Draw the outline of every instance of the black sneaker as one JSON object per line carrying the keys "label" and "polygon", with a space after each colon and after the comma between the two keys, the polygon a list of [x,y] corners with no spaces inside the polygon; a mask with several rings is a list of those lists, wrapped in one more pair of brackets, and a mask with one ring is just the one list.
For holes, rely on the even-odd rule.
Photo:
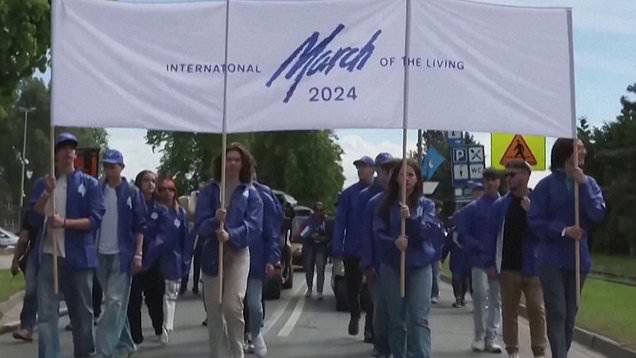
{"label": "black sneaker", "polygon": [[356,318],[352,317],[350,320],[348,328],[348,331],[349,335],[355,336],[356,335],[359,333],[359,318],[355,317]]}

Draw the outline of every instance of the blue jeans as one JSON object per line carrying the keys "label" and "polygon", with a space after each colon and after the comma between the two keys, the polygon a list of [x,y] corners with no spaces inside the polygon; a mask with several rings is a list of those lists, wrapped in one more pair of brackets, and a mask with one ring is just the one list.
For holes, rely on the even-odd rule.
{"label": "blue jeans", "polygon": [[435,261],[431,264],[432,268],[432,283],[431,298],[439,298],[439,283],[438,285],[440,266],[440,261]]}
{"label": "blue jeans", "polygon": [[109,255],[98,254],[98,265],[97,274],[103,293],[104,305],[102,317],[97,328],[97,339],[96,343],[98,356],[103,357],[110,357],[127,354],[135,351],[136,347],[131,337],[127,313],[131,282],[131,274],[127,272],[122,272],[120,268],[120,263],[119,254]]}
{"label": "blue jeans", "polygon": [[[563,270],[557,267],[547,266],[541,266],[538,270],[543,289],[546,317],[547,334],[553,358],[565,358],[571,346],[576,317],[578,309],[576,302],[576,291],[575,272],[571,271]],[[581,291],[585,278],[585,274],[581,273]]]}
{"label": "blue jeans", "polygon": [[38,306],[37,303],[38,299],[37,294],[37,250],[32,250],[32,252],[28,255],[26,265],[24,276],[25,282],[25,294],[23,300],[23,306],[20,315],[20,326],[22,329],[26,329],[32,332],[36,323],[36,319]]}
{"label": "blue jeans", "polygon": [[486,343],[494,343],[498,335],[501,319],[501,297],[499,280],[489,278],[485,269],[474,267],[472,269],[473,305],[474,339],[480,341],[485,339]]}
{"label": "blue jeans", "polygon": [[248,312],[248,332],[250,332],[252,339],[256,338],[260,333],[263,320],[262,292],[263,288],[263,280],[258,278],[248,278],[246,296],[246,300]]}
{"label": "blue jeans", "polygon": [[387,357],[390,355],[390,349],[387,335],[388,333],[388,314],[384,290],[381,289],[381,279],[380,275],[376,275],[376,283],[369,285],[374,305],[373,319],[374,345],[376,349],[382,356]]}
{"label": "blue jeans", "polygon": [[[89,357],[94,351],[92,293],[93,269],[72,271],[65,259],[58,257],[58,263],[59,283],[65,299],[72,327],[72,332],[75,357]],[[39,358],[60,358],[59,326],[59,307],[60,295],[54,294],[53,281],[53,257],[49,254],[42,254],[37,279],[39,330]]]}
{"label": "blue jeans", "polygon": [[385,302],[388,313],[388,339],[391,352],[394,358],[431,358],[431,333],[429,322],[431,311],[431,302],[432,270],[430,266],[407,269],[406,276],[405,298],[400,297],[400,271],[383,264],[380,270],[380,288],[384,293]]}

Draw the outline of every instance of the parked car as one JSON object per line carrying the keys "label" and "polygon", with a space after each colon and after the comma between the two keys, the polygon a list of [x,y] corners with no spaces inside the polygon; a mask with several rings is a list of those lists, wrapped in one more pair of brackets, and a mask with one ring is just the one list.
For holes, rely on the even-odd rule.
{"label": "parked car", "polygon": [[14,246],[17,244],[19,237],[15,234],[11,232],[10,231],[0,227],[0,247],[5,247]]}

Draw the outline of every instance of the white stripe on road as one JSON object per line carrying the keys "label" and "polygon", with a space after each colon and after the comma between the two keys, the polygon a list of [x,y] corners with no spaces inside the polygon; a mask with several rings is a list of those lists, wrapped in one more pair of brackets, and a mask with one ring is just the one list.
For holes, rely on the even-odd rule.
{"label": "white stripe on road", "polygon": [[263,329],[263,335],[266,335],[269,330],[274,326],[281,317],[291,306],[294,298],[300,294],[304,294],[306,290],[306,282],[301,283],[303,284],[297,286],[293,291],[289,301],[283,308],[279,310],[273,315],[271,319],[266,320],[265,325]]}
{"label": "white stripe on road", "polygon": [[301,315],[305,301],[305,296],[303,291],[303,294],[297,302],[291,315],[287,321],[281,329],[278,334],[279,337],[288,337],[291,332],[295,326]]}

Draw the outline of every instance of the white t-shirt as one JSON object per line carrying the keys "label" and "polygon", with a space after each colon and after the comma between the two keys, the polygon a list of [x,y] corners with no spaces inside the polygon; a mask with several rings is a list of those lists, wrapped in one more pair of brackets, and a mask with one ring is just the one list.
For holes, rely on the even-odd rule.
{"label": "white t-shirt", "polygon": [[[48,226],[46,240],[44,241],[43,250],[44,253],[53,254],[53,239],[57,240],[58,250],[58,256],[65,258],[65,229],[63,228],[53,229]],[[66,217],[67,182],[67,176],[64,175],[57,178],[54,193],[55,207],[57,214],[64,218]],[[52,207],[53,201],[49,199],[46,210],[47,216],[53,215],[53,209]]]}
{"label": "white t-shirt", "polygon": [[102,219],[98,245],[98,253],[106,255],[110,255],[119,253],[118,228],[118,202],[116,190],[112,188],[107,184],[104,191],[104,201],[106,210]]}

